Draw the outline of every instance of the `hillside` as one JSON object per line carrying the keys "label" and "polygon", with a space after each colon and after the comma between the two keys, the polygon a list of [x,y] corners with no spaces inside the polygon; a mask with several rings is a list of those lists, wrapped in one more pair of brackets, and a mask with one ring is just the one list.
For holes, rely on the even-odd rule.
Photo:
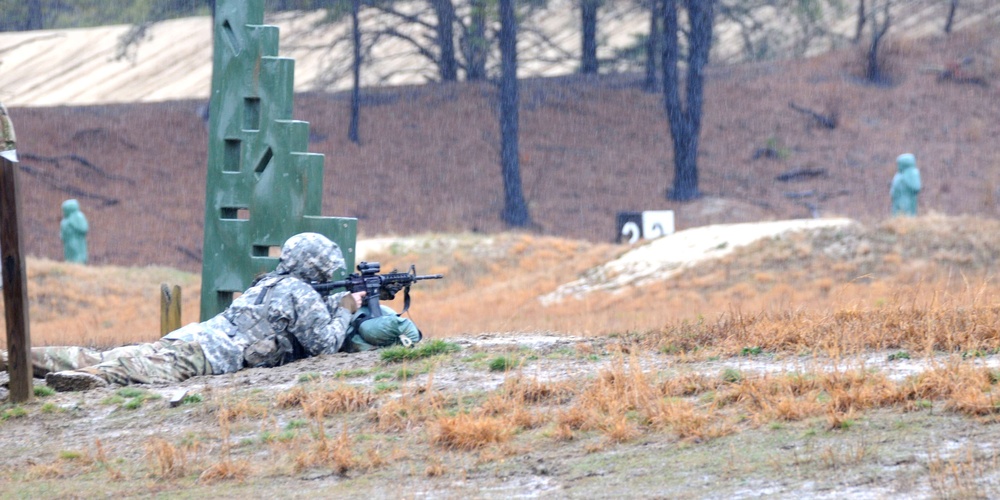
{"label": "hillside", "polygon": [[[916,154],[924,182],[921,211],[996,217],[1000,182],[1000,145],[993,139],[1000,134],[1000,91],[995,83],[1000,67],[1000,44],[993,29],[897,43],[891,60],[896,84],[886,88],[867,85],[858,78],[859,50],[849,49],[806,60],[710,67],[699,163],[703,199],[686,204],[664,199],[672,178],[671,149],[660,96],[642,92],[638,76],[564,77],[522,81],[521,169],[536,233],[599,242],[613,242],[615,213],[622,210],[674,209],[679,228],[718,223],[837,215],[871,223],[888,216],[888,185],[895,169],[894,158],[905,150]],[[77,197],[91,223],[90,246],[93,264],[165,265],[191,271],[199,268],[203,218],[206,141],[200,101],[174,101],[161,103],[10,109],[18,134],[26,232],[25,247],[30,256],[61,259],[58,231],[61,201]],[[495,92],[491,85],[459,83],[367,90],[362,111],[361,146],[346,141],[349,102],[345,94],[306,93],[297,95],[295,117],[311,122],[311,151],[326,154],[324,214],[357,216],[362,237],[438,232],[498,232],[506,229],[498,219],[501,197]],[[986,86],[941,80],[932,69],[967,60],[963,70],[985,80]],[[810,118],[789,108],[789,102],[839,117],[836,130],[816,128]],[[820,173],[781,183],[777,176],[805,169]],[[777,154],[754,159],[761,147]]]}
{"label": "hillside", "polygon": [[[35,401],[17,405],[6,402],[0,377],[0,486],[12,496],[188,496],[231,495],[315,498],[337,493],[348,498],[398,497],[401,481],[414,496],[477,498],[501,496],[607,498],[625,492],[635,498],[757,498],[995,498],[1000,490],[1000,468],[997,463],[1000,321],[995,274],[1000,247],[1000,221],[964,217],[924,216],[780,234],[728,252],[729,243],[700,265],[642,284],[544,304],[537,298],[580,274],[593,279],[603,263],[670,242],[671,236],[621,254],[623,247],[532,235],[430,235],[397,239],[366,257],[395,264],[417,262],[422,272],[445,272],[448,278],[415,289],[411,315],[430,336],[415,348],[317,356],[282,366],[186,380],[179,383],[100,388],[83,393],[55,393],[38,380]],[[40,344],[116,344],[156,338],[155,282],[168,281],[184,286],[185,312],[195,312],[198,276],[166,269],[84,266],[32,259],[29,264],[33,341]],[[716,228],[716,241],[738,243],[745,228]]]}
{"label": "hillside", "polygon": [[[431,338],[447,338],[493,332],[544,332],[591,337],[684,330],[690,321],[707,327],[727,316],[746,316],[756,321],[793,312],[823,318],[848,310],[883,315],[897,308],[940,308],[958,316],[968,305],[990,307],[997,292],[996,263],[1000,253],[1000,220],[930,215],[911,219],[894,219],[873,225],[842,219],[808,220],[699,227],[634,247],[528,234],[426,234],[367,242],[358,248],[362,259],[381,262],[384,270],[405,269],[414,263],[421,274],[444,274],[446,279],[419,283],[413,290],[411,316]],[[183,323],[197,321],[200,276],[161,267],[82,266],[44,259],[29,259],[28,267],[32,341],[37,345],[84,345],[111,346],[154,340],[159,336],[159,284],[165,283],[182,286]],[[744,347],[731,332],[706,341],[731,356]],[[995,339],[989,335],[983,348],[992,350]],[[401,310],[402,299],[386,304]],[[997,329],[988,323],[977,334]],[[781,343],[776,337],[754,342]]]}

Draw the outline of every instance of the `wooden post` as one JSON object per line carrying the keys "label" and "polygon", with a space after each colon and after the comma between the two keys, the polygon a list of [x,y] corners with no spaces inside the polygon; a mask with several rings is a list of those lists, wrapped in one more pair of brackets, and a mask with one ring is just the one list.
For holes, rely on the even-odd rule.
{"label": "wooden post", "polygon": [[0,156],[0,256],[2,256],[2,278],[7,340],[10,401],[16,403],[29,401],[33,394],[32,380],[33,370],[30,358],[30,338],[28,314],[28,303],[24,260],[20,236],[21,226],[19,214],[20,198],[16,164]]}
{"label": "wooden post", "polygon": [[181,290],[179,285],[174,285],[172,289],[166,284],[161,284],[161,337],[179,328],[181,321]]}

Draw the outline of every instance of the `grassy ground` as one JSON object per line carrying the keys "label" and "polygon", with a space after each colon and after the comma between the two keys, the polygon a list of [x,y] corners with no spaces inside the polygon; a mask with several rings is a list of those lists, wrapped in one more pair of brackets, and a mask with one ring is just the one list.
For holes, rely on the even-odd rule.
{"label": "grassy ground", "polygon": [[[86,394],[43,394],[29,405],[3,407],[0,442],[7,451],[0,463],[0,484],[9,496],[163,495],[201,497],[225,486],[228,495],[314,497],[334,490],[341,496],[480,498],[500,496],[619,497],[624,491],[635,497],[885,497],[990,497],[1000,488],[996,450],[996,371],[961,359],[897,381],[886,375],[892,370],[852,369],[834,373],[825,368],[772,374],[751,369],[715,371],[673,355],[642,351],[629,342],[551,338],[533,343],[513,337],[507,345],[490,344],[495,338],[455,342],[459,350],[405,364],[383,361],[376,353],[311,360],[272,370],[249,370],[236,375],[193,380],[177,386],[93,390]],[[170,409],[161,394],[187,390],[186,403]],[[515,368],[499,371],[495,359],[515,358]],[[963,389],[981,394],[972,405]]]}
{"label": "grassy ground", "polygon": [[[417,262],[420,272],[448,274],[414,292],[413,318],[431,335],[419,348],[313,358],[277,368],[193,379],[175,386],[100,389],[82,394],[51,394],[42,383],[30,405],[0,405],[0,487],[11,496],[138,495],[206,496],[223,484],[233,495],[313,497],[334,490],[346,497],[481,497],[510,496],[611,497],[626,491],[637,497],[886,497],[991,497],[999,490],[996,424],[1000,411],[1000,340],[993,278],[998,241],[991,220],[928,216],[771,239],[654,284],[543,307],[536,298],[624,250],[620,247],[524,235],[441,235],[400,241],[370,255],[387,269]],[[182,283],[186,298],[197,297],[197,277],[163,269],[91,268],[34,260],[30,264],[33,330],[43,342],[104,344],[149,339],[121,334],[116,324],[156,337],[158,282]],[[177,408],[166,403],[179,390],[188,396]]]}

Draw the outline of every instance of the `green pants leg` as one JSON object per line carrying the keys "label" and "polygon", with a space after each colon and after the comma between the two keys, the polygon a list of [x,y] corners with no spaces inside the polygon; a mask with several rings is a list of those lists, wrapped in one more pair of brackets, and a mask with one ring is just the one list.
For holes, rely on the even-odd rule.
{"label": "green pants leg", "polygon": [[48,372],[54,372],[79,369],[97,365],[103,362],[112,360],[125,356],[134,356],[151,351],[149,349],[150,344],[138,344],[119,347],[108,351],[101,351],[89,348],[73,346],[55,346],[35,347],[31,349],[30,355],[33,367],[34,377],[43,378]]}
{"label": "green pants leg", "polygon": [[108,359],[96,365],[81,370],[100,376],[111,383],[122,385],[137,383],[147,384],[156,383],[176,383],[195,376],[211,374],[212,372],[202,349],[198,343],[175,340],[162,340],[149,344],[141,344],[128,353],[119,353],[112,359]]}

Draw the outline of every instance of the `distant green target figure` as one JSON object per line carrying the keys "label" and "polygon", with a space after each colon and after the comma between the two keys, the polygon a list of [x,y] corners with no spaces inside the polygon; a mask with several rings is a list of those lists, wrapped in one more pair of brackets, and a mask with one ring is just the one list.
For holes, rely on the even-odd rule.
{"label": "distant green target figure", "polygon": [[891,184],[890,193],[892,201],[892,216],[917,216],[917,201],[918,195],[921,190],[921,181],[914,154],[905,153],[897,157],[897,172],[894,176]]}
{"label": "distant green target figure", "polygon": [[70,199],[63,202],[62,206],[63,216],[60,226],[60,237],[63,244],[65,261],[70,262],[85,264],[88,257],[86,236],[89,230],[89,226],[86,218],[80,209],[79,202],[75,199]]}

